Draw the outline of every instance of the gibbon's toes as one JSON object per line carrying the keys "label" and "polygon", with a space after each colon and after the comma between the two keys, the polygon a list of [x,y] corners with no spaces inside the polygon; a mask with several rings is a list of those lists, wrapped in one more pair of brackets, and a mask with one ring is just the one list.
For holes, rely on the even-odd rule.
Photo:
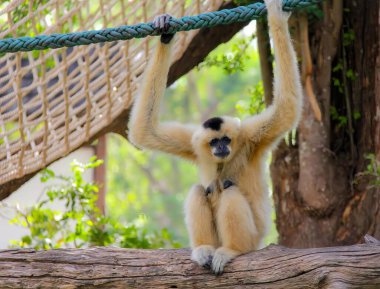
{"label": "gibbon's toes", "polygon": [[212,263],[211,268],[212,272],[217,276],[222,274],[223,272],[224,266],[233,259],[236,255],[230,254],[227,252],[229,251],[228,248],[226,253],[226,248],[225,248],[222,247],[215,251],[214,258],[212,259]]}
{"label": "gibbon's toes", "polygon": [[196,262],[201,266],[205,268],[210,269],[212,264],[213,256],[215,252],[215,248],[213,246],[209,245],[202,245],[193,249],[191,259]]}
{"label": "gibbon's toes", "polygon": [[223,183],[223,189],[225,190],[229,188],[230,187],[235,185],[232,181],[228,180],[225,180]]}
{"label": "gibbon's toes", "polygon": [[210,270],[212,265],[213,256],[209,255],[208,257],[208,261],[203,265],[203,268]]}
{"label": "gibbon's toes", "polygon": [[212,270],[215,275],[221,275],[225,266],[232,258],[228,255],[221,251],[219,251],[217,250],[214,255],[212,263]]}

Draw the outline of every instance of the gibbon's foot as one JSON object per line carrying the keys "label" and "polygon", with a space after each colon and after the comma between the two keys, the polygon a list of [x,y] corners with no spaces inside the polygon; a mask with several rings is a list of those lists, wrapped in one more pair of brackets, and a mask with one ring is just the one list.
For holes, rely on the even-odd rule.
{"label": "gibbon's foot", "polygon": [[210,269],[213,261],[213,257],[215,252],[215,248],[213,246],[209,245],[202,245],[193,249],[192,252],[191,259],[197,263],[201,266],[207,269]]}
{"label": "gibbon's foot", "polygon": [[223,187],[223,183],[218,179],[216,180],[215,180],[207,187],[205,191],[205,195],[208,196],[213,193],[221,193]]}
{"label": "gibbon's foot", "polygon": [[236,256],[238,255],[237,253],[229,249],[223,247],[219,247],[215,252],[212,262],[212,270],[215,275],[221,275],[226,264],[230,261]]}
{"label": "gibbon's foot", "polygon": [[206,188],[205,193],[206,197],[215,192],[216,188],[217,188],[217,184],[216,181],[214,181]]}
{"label": "gibbon's foot", "polygon": [[154,26],[158,32],[162,34],[161,37],[161,42],[165,44],[168,44],[172,39],[174,35],[172,32],[172,34],[166,33],[169,29],[170,28],[169,23],[169,22],[172,18],[172,16],[168,14],[164,14],[162,15],[156,16],[153,21]]}
{"label": "gibbon's foot", "polygon": [[232,181],[228,180],[225,180],[223,183],[223,189],[225,190],[229,188],[230,187],[235,185]]}

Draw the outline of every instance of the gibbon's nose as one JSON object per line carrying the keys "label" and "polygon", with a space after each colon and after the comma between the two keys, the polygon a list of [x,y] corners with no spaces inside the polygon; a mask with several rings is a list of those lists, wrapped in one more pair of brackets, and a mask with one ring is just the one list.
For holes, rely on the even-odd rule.
{"label": "gibbon's nose", "polygon": [[218,157],[223,158],[227,157],[230,153],[229,149],[227,147],[223,146],[218,146],[216,152],[213,154]]}

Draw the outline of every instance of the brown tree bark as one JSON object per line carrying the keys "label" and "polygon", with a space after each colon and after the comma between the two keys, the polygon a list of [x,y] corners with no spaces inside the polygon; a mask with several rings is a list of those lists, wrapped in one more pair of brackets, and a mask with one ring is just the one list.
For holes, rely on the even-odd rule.
{"label": "brown tree bark", "polygon": [[0,288],[146,288],[280,288],[335,288],[380,288],[380,242],[368,237],[369,244],[358,245],[343,247],[334,247],[314,249],[292,249],[272,245],[262,250],[241,256],[226,266],[224,274],[216,277],[207,270],[199,267],[190,260],[190,250],[186,249],[174,250],[144,250],[101,247],[86,249],[61,249],[46,251],[35,251],[31,249],[5,250],[0,251]]}
{"label": "brown tree bark", "polygon": [[271,51],[270,41],[269,34],[269,29],[267,21],[263,19],[257,20],[256,29],[257,43],[259,55],[261,76],[263,84],[264,90],[264,95],[265,103],[268,107],[272,103],[273,95],[273,68],[272,63],[273,59]]}
{"label": "brown tree bark", "polygon": [[[312,60],[314,68],[312,75],[313,90],[322,114],[321,122],[316,118],[308,98],[304,100],[304,113],[297,133],[298,139],[296,144],[283,142],[274,154],[271,168],[280,244],[292,247],[314,247],[357,243],[366,232],[380,238],[380,189],[368,186],[368,179],[358,177],[365,170],[368,162],[365,158],[366,154],[373,153],[380,162],[380,124],[379,111],[380,107],[379,40],[380,31],[379,14],[379,1],[330,0],[322,2],[324,17],[309,27]],[[330,113],[333,107],[347,123],[343,123]],[[353,43],[343,43],[348,34],[355,35]],[[347,73],[350,69],[355,75],[354,80],[348,79]],[[333,84],[333,78],[338,79],[341,87],[337,88]],[[355,121],[352,112],[359,112],[361,117]],[[339,65],[340,69],[332,70]]]}

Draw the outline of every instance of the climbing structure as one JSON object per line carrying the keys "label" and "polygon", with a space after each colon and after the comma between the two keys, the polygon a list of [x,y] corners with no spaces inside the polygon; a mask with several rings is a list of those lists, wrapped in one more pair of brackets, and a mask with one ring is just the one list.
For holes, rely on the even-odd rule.
{"label": "climbing structure", "polygon": [[[153,37],[141,39],[50,50],[0,54],[0,186],[5,183],[37,171],[82,145],[103,128],[108,125],[125,109],[129,107],[141,81],[141,76],[154,44]],[[163,5],[162,1],[146,0],[142,1],[122,0],[93,0],[89,1],[53,0],[26,1],[14,0],[0,4],[0,39],[11,37],[33,36],[41,34],[64,33],[113,27],[151,21],[155,15],[166,13],[179,17],[217,10],[224,0],[202,1],[168,1],[168,5]],[[179,33],[176,39],[174,60],[181,55],[196,32]]]}

